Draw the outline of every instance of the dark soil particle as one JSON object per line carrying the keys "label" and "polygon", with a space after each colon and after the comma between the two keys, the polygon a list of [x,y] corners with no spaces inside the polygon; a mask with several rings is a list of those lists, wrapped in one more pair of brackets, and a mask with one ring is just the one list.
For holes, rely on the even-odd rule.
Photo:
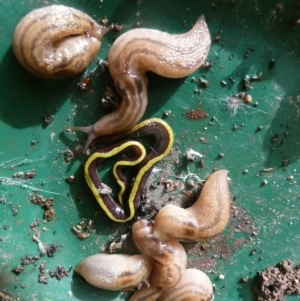
{"label": "dark soil particle", "polygon": [[46,275],[45,277],[45,275],[40,273],[38,276],[38,282],[40,283],[47,284],[48,283],[48,279]]}
{"label": "dark soil particle", "polygon": [[[248,216],[244,210],[238,206],[234,199],[231,203],[231,216],[227,233],[222,233],[206,242],[190,243],[185,244],[186,251],[190,257],[187,264],[188,268],[197,268],[205,271],[206,270],[214,268],[217,263],[217,258],[225,260],[229,258],[235,252],[241,248],[243,248],[251,242],[251,238],[258,233],[259,229],[255,228],[254,223],[250,216]],[[243,237],[237,237],[238,233],[243,234]],[[203,257],[199,260],[199,256]]]}
{"label": "dark soil particle", "polygon": [[51,244],[49,247],[48,246],[46,252],[48,257],[53,257],[56,252],[58,251],[58,247],[56,243]]}
{"label": "dark soil particle", "polygon": [[257,281],[257,285],[255,287],[255,291],[258,297],[256,301],[280,301],[284,300],[285,295],[300,295],[300,263],[293,268],[293,263],[289,260],[284,260],[278,264],[274,267],[270,267],[258,273]]}
{"label": "dark soil particle", "polygon": [[207,114],[201,109],[195,109],[197,110],[192,110],[187,112],[186,115],[187,118],[193,120],[199,120],[207,117]]}
{"label": "dark soil particle", "polygon": [[49,273],[52,278],[55,277],[56,277],[57,280],[60,280],[68,276],[69,276],[70,273],[72,269],[72,267],[69,268],[69,270],[66,270],[63,266],[59,265],[55,270],[51,271],[49,271]]}
{"label": "dark soil particle", "polygon": [[26,255],[22,258],[22,266],[26,266],[26,265],[35,263],[37,261],[41,258],[41,255],[32,256]]}
{"label": "dark soil particle", "polygon": [[24,271],[24,268],[20,265],[17,266],[17,267],[12,270],[14,274],[15,273],[17,275],[18,275]]}

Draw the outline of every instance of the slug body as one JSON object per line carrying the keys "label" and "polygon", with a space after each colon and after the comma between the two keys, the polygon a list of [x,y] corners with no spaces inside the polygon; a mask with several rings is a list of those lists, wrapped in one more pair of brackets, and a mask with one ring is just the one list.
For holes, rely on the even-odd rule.
{"label": "slug body", "polygon": [[150,286],[144,286],[137,290],[129,300],[130,301],[141,301],[145,300],[150,301],[155,301],[167,290],[174,286],[180,280],[184,273],[186,268],[187,260],[186,252],[182,246],[178,241],[172,240],[165,241],[163,244],[158,240],[150,236],[153,232],[153,224],[152,224],[145,220],[139,220],[132,227],[133,239],[135,243],[143,255],[147,255],[153,262],[153,268],[148,281]]}
{"label": "slug body", "polygon": [[[133,218],[140,202],[140,195],[144,189],[148,178],[155,164],[167,156],[170,151],[173,144],[173,133],[171,128],[162,120],[155,118],[144,121],[133,127],[129,132],[122,134],[122,140],[116,143],[111,146],[98,149],[89,157],[85,164],[84,170],[86,180],[94,195],[99,204],[109,217],[116,222],[125,222]],[[124,153],[133,151],[133,155],[116,162],[113,168],[113,174],[121,189],[119,195],[119,202],[115,202],[110,195],[105,189],[105,186],[101,180],[98,173],[99,165],[105,159],[124,154]],[[154,136],[155,142],[148,152],[145,149],[142,144],[134,140],[146,136]],[[136,167],[136,171],[133,177],[135,179],[129,184],[121,170],[127,166]],[[127,200],[123,200],[123,196],[127,196]]]}
{"label": "slug body", "polygon": [[48,78],[62,78],[81,73],[92,61],[96,57],[101,45],[100,41],[104,34],[111,30],[113,26],[106,28],[99,25],[90,17],[86,14],[73,8],[61,5],[52,5],[37,9],[30,12],[20,21],[15,30],[13,41],[13,50],[17,58],[26,69],[38,76]]}
{"label": "slug body", "polygon": [[205,239],[213,237],[223,231],[228,222],[230,214],[230,199],[229,184],[227,176],[228,172],[225,170],[220,170],[212,174],[205,183],[198,199],[191,207],[184,209],[174,205],[168,205],[160,210],[155,218],[153,235],[154,237],[163,241],[173,239],[186,242],[193,241],[201,241]]}
{"label": "slug body", "polygon": [[92,140],[99,136],[109,135],[125,131],[134,126],[143,116],[147,106],[148,101],[147,92],[147,79],[146,72],[151,71],[161,76],[173,78],[181,78],[190,75],[195,71],[204,63],[209,51],[211,40],[207,25],[203,16],[197,20],[193,28],[188,32],[184,34],[171,34],[151,29],[133,29],[121,35],[114,43],[109,51],[108,60],[108,66],[116,88],[122,99],[118,108],[111,113],[104,116],[93,125],[86,127],[67,127],[70,129],[79,130],[88,133],[88,138],[85,147],[87,149]]}
{"label": "slug body", "polygon": [[208,301],[212,300],[213,296],[213,286],[210,280],[206,274],[199,270],[195,269],[187,269],[177,284],[165,292],[157,301],[175,301],[173,300],[180,301]]}
{"label": "slug body", "polygon": [[91,284],[97,287],[110,290],[124,290],[133,288],[141,285],[149,276],[152,270],[152,261],[146,256],[142,255],[138,255],[108,254],[97,254],[86,258],[76,267],[75,271]]}

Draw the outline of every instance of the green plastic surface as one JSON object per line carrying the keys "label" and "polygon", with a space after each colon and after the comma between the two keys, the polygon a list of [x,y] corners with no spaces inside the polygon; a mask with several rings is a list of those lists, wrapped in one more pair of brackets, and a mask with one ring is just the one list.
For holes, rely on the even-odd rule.
{"label": "green plastic surface", "polygon": [[[27,300],[127,300],[131,293],[111,292],[94,288],[73,273],[60,281],[51,278],[46,286],[37,282],[39,264],[45,259],[47,270],[53,270],[59,263],[67,268],[76,266],[83,258],[104,250],[117,230],[125,227],[109,220],[94,199],[85,182],[83,174],[83,160],[77,157],[67,164],[64,159],[64,151],[76,147],[76,137],[83,144],[86,138],[84,134],[67,133],[63,128],[67,125],[91,125],[108,111],[100,102],[105,86],[113,84],[108,72],[104,72],[94,79],[87,94],[79,91],[77,84],[84,75],[72,79],[55,81],[36,78],[21,67],[14,56],[11,45],[14,28],[22,17],[32,9],[55,3],[65,4],[79,9],[98,20],[106,16],[110,22],[117,22],[123,25],[122,32],[135,27],[138,21],[141,27],[160,29],[172,33],[182,33],[187,31],[201,14],[205,15],[213,41],[207,61],[215,63],[210,70],[201,69],[191,76],[181,80],[161,78],[153,74],[149,75],[149,104],[144,119],[151,117],[165,118],[175,133],[175,147],[180,149],[179,160],[184,160],[184,153],[189,147],[205,156],[204,167],[200,168],[199,160],[188,165],[180,164],[182,176],[195,172],[201,179],[212,172],[213,168],[226,168],[232,181],[231,190],[238,205],[251,217],[258,232],[245,246],[230,254],[229,259],[217,259],[217,265],[206,272],[216,287],[215,300],[256,300],[252,287],[255,273],[284,259],[290,259],[295,262],[300,261],[299,251],[300,243],[299,227],[300,195],[299,187],[300,165],[299,160],[300,64],[300,26],[292,22],[300,15],[293,1],[213,1],[138,1],[134,0],[68,1],[0,1],[0,53],[1,57],[0,70],[1,93],[0,108],[0,193],[7,203],[0,203],[0,290],[16,299]],[[37,244],[32,241],[33,232],[28,225],[36,219],[42,220],[43,209],[31,203],[29,197],[34,191],[46,197],[54,197],[55,218],[51,221],[43,223],[37,229],[47,228],[39,237],[45,244],[58,243],[59,250],[52,259],[45,256],[34,265],[24,266],[24,272],[17,276],[11,270],[21,263],[22,256],[39,254]],[[245,75],[252,76],[262,71],[262,80],[251,83],[252,89],[247,91],[253,98],[252,104],[234,114],[226,109],[226,98],[243,90],[242,81]],[[84,240],[79,240],[70,229],[83,218],[95,220],[96,231]],[[106,59],[109,47],[119,33],[109,33],[104,38],[98,58]],[[202,108],[208,114],[208,118],[200,120],[190,120],[185,117],[186,111]],[[12,179],[13,173],[35,170],[37,176],[27,181]],[[203,88],[193,81],[192,77],[206,79],[209,83],[209,88]],[[44,115],[55,115],[53,122],[47,126],[43,122]],[[64,179],[71,175],[76,175],[76,184],[68,184]],[[261,174],[261,169],[274,168],[274,172]],[[276,144],[270,141],[277,133],[279,138]],[[249,282],[241,283],[240,279],[245,276],[249,277]],[[171,110],[171,114],[167,119],[163,113]],[[275,60],[274,68],[270,68],[271,59]],[[207,143],[201,143],[200,137],[205,138]],[[19,212],[14,216],[12,206]],[[227,82],[226,86],[221,85],[222,80]],[[219,279],[220,274],[224,275],[225,279]],[[265,179],[269,183],[261,185]],[[255,248],[256,254],[250,255]],[[219,153],[225,153],[221,159]],[[286,297],[290,300],[298,297]]]}

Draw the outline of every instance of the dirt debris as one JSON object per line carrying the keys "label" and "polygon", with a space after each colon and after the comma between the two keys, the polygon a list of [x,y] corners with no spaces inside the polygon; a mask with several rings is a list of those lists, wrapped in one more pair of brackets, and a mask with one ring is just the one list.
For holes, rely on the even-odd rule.
{"label": "dirt debris", "polygon": [[[228,230],[224,233],[222,233],[211,239],[204,242],[190,243],[185,244],[186,250],[190,257],[188,261],[188,268],[195,268],[203,270],[213,269],[217,264],[217,258],[227,260],[235,252],[241,248],[243,248],[251,242],[253,237],[257,235],[260,229],[255,228],[252,218],[246,214],[246,211],[239,207],[235,201],[233,200],[231,204],[231,215]],[[240,237],[238,233],[242,233],[244,237]],[[200,255],[202,258],[198,259]]]}
{"label": "dirt debris", "polygon": [[58,280],[60,280],[68,276],[69,276],[70,272],[72,271],[72,267],[70,267],[67,271],[63,266],[59,265],[58,265],[56,269],[52,271],[49,271],[49,273],[52,278],[54,277]]}
{"label": "dirt debris", "polygon": [[207,117],[207,114],[203,111],[205,110],[199,109],[194,109],[196,110],[191,110],[186,113],[186,117],[191,120],[199,120]]}
{"label": "dirt debris", "polygon": [[300,295],[300,266],[299,262],[295,267],[292,261],[288,260],[283,260],[274,267],[270,267],[258,273],[257,281],[257,285],[255,287],[255,291],[257,295],[257,301],[280,301],[284,300],[285,295]]}

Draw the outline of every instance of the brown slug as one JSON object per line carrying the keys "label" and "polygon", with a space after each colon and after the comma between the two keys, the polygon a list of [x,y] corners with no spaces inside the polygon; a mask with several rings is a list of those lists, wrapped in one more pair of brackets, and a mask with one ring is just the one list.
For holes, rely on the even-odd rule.
{"label": "brown slug", "polygon": [[180,78],[188,76],[198,69],[205,62],[211,43],[211,37],[203,15],[197,21],[191,30],[183,34],[172,34],[152,29],[141,28],[133,29],[121,35],[113,44],[109,52],[108,59],[108,66],[117,91],[121,97],[121,102],[118,108],[114,111],[104,116],[93,125],[85,127],[73,127],[69,126],[65,128],[81,131],[88,133],[88,137],[84,149],[85,151],[90,144],[96,137],[109,135],[122,132],[128,130],[141,120],[144,114],[148,103],[147,88],[147,79],[146,72],[151,71],[161,76],[172,78]]}
{"label": "brown slug", "polygon": [[16,27],[13,39],[13,50],[20,63],[29,71],[40,77],[51,78],[62,78],[81,73],[88,67],[96,56],[100,48],[102,37],[115,27],[113,25],[107,28],[98,24],[90,17],[86,14],[76,9],[62,5],[50,5],[32,11],[22,18]]}
{"label": "brown slug", "polygon": [[97,287],[110,290],[125,290],[140,286],[149,276],[152,270],[152,261],[146,256],[142,255],[138,255],[108,254],[103,253],[90,256],[83,260],[75,269],[75,271],[91,284]]}
{"label": "brown slug", "polygon": [[228,222],[230,214],[230,202],[231,198],[229,190],[229,182],[227,177],[228,171],[224,170],[219,170],[210,175],[210,176],[205,183],[197,200],[191,207],[184,209],[174,205],[167,205],[159,211],[155,218],[153,236],[162,241],[173,239],[185,242],[196,241],[201,241],[212,237],[224,230]]}
{"label": "brown slug", "polygon": [[143,286],[135,292],[129,300],[130,301],[141,301],[145,300],[150,301],[155,301],[167,290],[175,285],[181,278],[185,271],[187,262],[187,258],[185,250],[179,242],[174,240],[169,240],[162,243],[159,240],[149,236],[153,231],[153,224],[145,220],[138,220],[132,227],[133,240],[143,255],[147,255],[153,262],[153,268],[150,276],[148,280],[150,286]]}
{"label": "brown slug", "polygon": [[213,286],[210,280],[207,275],[203,272],[199,270],[195,269],[187,269],[177,284],[168,290],[160,297],[159,297],[158,301],[174,301],[172,300],[181,301],[208,301],[212,300],[213,296]]}

